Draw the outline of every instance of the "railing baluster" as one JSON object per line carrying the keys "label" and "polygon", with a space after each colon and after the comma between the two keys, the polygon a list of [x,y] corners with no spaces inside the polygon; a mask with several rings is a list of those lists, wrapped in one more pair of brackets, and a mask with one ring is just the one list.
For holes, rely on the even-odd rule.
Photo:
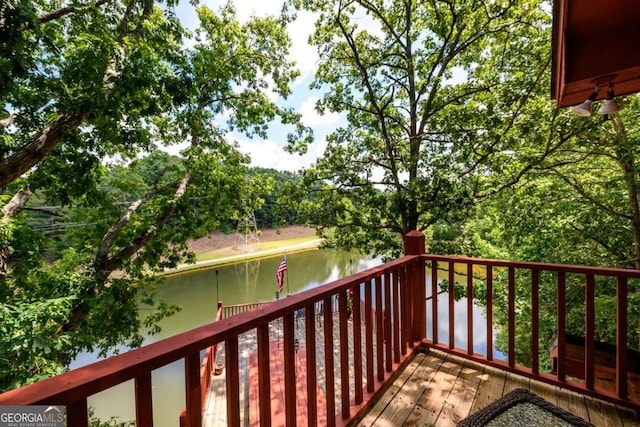
{"label": "railing baluster", "polygon": [[186,398],[186,418],[187,426],[194,427],[202,425],[202,408],[200,376],[200,358],[199,353],[192,353],[185,358],[185,376]]}
{"label": "railing baluster", "polygon": [[535,269],[532,272],[532,288],[531,292],[532,314],[531,312],[532,320],[532,341],[531,345],[532,361],[532,374],[539,375],[539,270]]}
{"label": "railing baluster", "polygon": [[508,364],[511,368],[515,366],[515,270],[513,266],[508,267]]}
{"label": "railing baluster", "polygon": [[392,341],[391,318],[392,309],[391,300],[391,282],[390,272],[386,271],[384,277],[384,331],[385,353],[386,371],[391,373],[393,364],[392,355]]}
{"label": "railing baluster", "polygon": [[473,332],[474,334],[473,325],[473,266],[470,262],[467,265],[467,333],[467,351],[469,355],[473,355],[474,351],[473,344]]}
{"label": "railing baluster", "polygon": [[594,343],[595,337],[595,279],[593,274],[588,274],[586,277],[585,300],[585,345],[584,349],[585,371],[585,385],[589,390],[593,390],[595,377],[594,371],[595,357],[595,347]]}
{"label": "railing baluster", "polygon": [[66,406],[66,420],[68,426],[79,427],[88,427],[88,409],[87,402],[86,398]]}
{"label": "railing baluster", "polygon": [[557,313],[558,318],[557,321],[558,357],[557,376],[559,381],[564,382],[566,379],[566,370],[565,366],[566,352],[566,277],[564,271],[559,271],[557,279],[557,298],[558,302]]}
{"label": "railing baluster", "polygon": [[269,343],[270,339],[269,334],[269,323],[261,324],[257,329],[257,348],[258,370],[259,409],[259,420],[261,426],[268,427],[271,425],[271,411],[270,368]]}
{"label": "railing baluster", "polygon": [[374,388],[373,350],[373,341],[372,308],[371,285],[371,280],[365,282],[365,339],[366,357],[366,368],[367,390],[369,392],[373,392]]}
{"label": "railing baluster", "polygon": [[488,264],[486,267],[487,298],[486,307],[486,330],[487,360],[492,361],[493,359],[493,272],[492,265]]}
{"label": "railing baluster", "polygon": [[434,345],[438,345],[438,293],[439,295],[438,286],[438,265],[437,261],[433,260],[431,261],[432,275],[432,289],[431,293],[432,305],[432,340]]}
{"label": "railing baluster", "polygon": [[352,287],[352,295],[354,303],[352,304],[353,326],[353,343],[354,373],[355,401],[356,405],[362,403],[363,399],[362,356],[362,341],[361,337],[362,333],[361,326],[362,326],[361,305],[361,296],[360,285]]}
{"label": "railing baluster", "polygon": [[327,412],[327,422],[329,426],[335,426],[335,394],[334,371],[334,359],[333,326],[332,297],[329,296],[324,299],[324,307],[325,307],[323,319],[324,333],[325,369],[326,404]]}
{"label": "railing baluster", "polygon": [[455,345],[455,309],[454,305],[455,299],[455,286],[454,288],[455,280],[455,266],[454,262],[450,261],[449,263],[448,278],[449,284],[448,288],[449,300],[448,304],[449,316],[449,349],[454,349]]}
{"label": "railing baluster", "polygon": [[[411,263],[411,270],[413,277],[411,281],[412,285],[413,314],[412,315],[412,347],[423,340],[427,334],[427,315],[426,292],[426,264],[425,259],[421,258]],[[422,248],[424,248],[424,244],[421,244]]]}
{"label": "railing baluster", "polygon": [[296,426],[296,401],[297,397],[296,386],[296,374],[295,331],[295,320],[294,313],[292,312],[285,315],[283,319],[284,339],[284,371],[285,417],[287,426]]}
{"label": "railing baluster", "polygon": [[627,375],[627,309],[628,285],[626,277],[618,277],[616,289],[616,391],[619,398],[626,399],[628,394]]}
{"label": "railing baluster", "polygon": [[136,421],[136,425],[140,427],[148,427],[153,426],[152,390],[151,374],[150,372],[146,374],[135,378],[134,389],[135,387],[135,401]]}
{"label": "railing baluster", "polygon": [[377,376],[378,380],[383,381],[384,379],[384,337],[383,314],[382,277],[378,275],[375,279],[375,291],[376,313],[376,336],[377,370]]}
{"label": "railing baluster", "polygon": [[348,308],[347,291],[341,291],[339,294],[339,319],[340,363],[341,385],[341,410],[343,419],[348,419],[350,415],[350,404],[349,387],[350,383],[349,366],[348,330],[348,317],[347,312]]}
{"label": "railing baluster", "polygon": [[315,306],[315,304],[310,304],[305,307],[305,347],[306,351],[307,397],[307,412],[309,424],[313,426],[318,425],[317,392],[316,349]]}
{"label": "railing baluster", "polygon": [[408,342],[411,336],[411,325],[409,316],[411,304],[409,291],[410,289],[407,279],[406,265],[405,265],[399,269],[400,279],[400,298],[401,302],[400,307],[401,327],[400,331],[401,335],[401,346],[400,351],[402,356],[407,355],[408,346]]}
{"label": "railing baluster", "polygon": [[393,281],[392,285],[393,289],[393,304],[394,308],[393,313],[393,337],[394,359],[394,363],[399,363],[400,359],[401,348],[400,341],[400,331],[401,327],[400,320],[400,315],[401,305],[399,290],[399,271],[397,268],[393,273]]}
{"label": "railing baluster", "polygon": [[240,398],[239,375],[238,340],[238,336],[233,336],[225,341],[226,384],[227,414],[227,425],[231,427],[240,427]]}

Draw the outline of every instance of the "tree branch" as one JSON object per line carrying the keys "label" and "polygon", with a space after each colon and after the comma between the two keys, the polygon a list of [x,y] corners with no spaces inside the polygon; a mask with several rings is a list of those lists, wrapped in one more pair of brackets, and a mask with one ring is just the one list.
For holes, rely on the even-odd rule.
{"label": "tree branch", "polygon": [[563,174],[555,168],[550,169],[550,170],[578,193],[583,198],[597,207],[610,214],[617,217],[627,219],[631,219],[632,216],[618,212],[612,208],[597,200],[587,193],[579,184]]}
{"label": "tree branch", "polygon": [[[62,114],[49,123],[41,130],[35,133],[21,149],[8,157],[0,158],[0,187],[5,186],[28,171],[50,154],[55,147],[62,141],[66,132],[79,127],[89,116],[89,112],[84,111],[74,113]],[[132,16],[135,0],[130,0],[118,28],[118,42],[120,46],[119,55],[124,55],[124,36],[127,30],[127,25]],[[104,96],[108,98],[113,89],[114,81],[112,77],[117,76],[116,65],[116,58],[112,57],[104,71],[103,80],[107,85]],[[147,4],[142,16],[148,16],[152,11]]]}
{"label": "tree branch", "polygon": [[[625,259],[627,258],[626,254],[617,251],[610,245],[602,239],[599,238],[588,233],[582,228],[571,222],[570,221],[569,225],[572,229],[581,235],[594,242],[601,247],[607,252],[614,257],[621,261],[625,268],[635,268],[635,264],[633,260]],[[631,263],[629,264],[629,260]]]}
{"label": "tree branch", "polygon": [[40,16],[39,21],[42,24],[54,20],[58,19],[72,13],[80,12],[86,10],[99,7],[105,4],[114,1],[112,0],[99,0],[95,2],[95,3],[83,6],[67,6],[57,10]]}
{"label": "tree branch", "polygon": [[77,128],[86,118],[86,113],[81,113],[77,114],[67,114],[59,116],[30,138],[29,142],[17,152],[7,157],[0,159],[0,187],[3,187],[30,170],[34,166],[49,154],[62,140],[68,130]]}

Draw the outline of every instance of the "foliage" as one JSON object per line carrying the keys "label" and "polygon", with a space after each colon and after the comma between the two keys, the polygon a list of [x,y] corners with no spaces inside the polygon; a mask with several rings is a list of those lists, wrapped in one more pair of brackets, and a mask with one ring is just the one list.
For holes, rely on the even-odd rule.
{"label": "foliage", "polygon": [[297,173],[285,171],[279,171],[257,167],[249,168],[249,175],[252,179],[262,203],[255,211],[256,222],[259,228],[277,228],[281,226],[292,225],[296,223],[298,219],[298,201],[296,197],[291,197],[294,192],[298,191],[301,186],[301,177]]}
{"label": "foliage", "polygon": [[[549,18],[536,1],[498,2],[469,1],[447,2],[368,1],[342,1],[338,2],[291,0],[292,6],[318,12],[319,18],[311,42],[318,47],[321,59],[313,87],[327,91],[317,106],[318,111],[346,112],[348,124],[329,135],[326,153],[305,175],[306,183],[315,196],[303,205],[311,221],[323,227],[336,227],[336,243],[346,248],[379,253],[397,254],[401,252],[402,236],[410,230],[425,230],[437,223],[463,223],[477,197],[484,197],[497,187],[510,185],[528,165],[561,143],[555,130],[558,119],[547,98]],[[495,170],[511,168],[506,161],[515,152],[520,153],[513,165],[514,174],[499,182],[489,182],[488,176]],[[523,150],[524,137],[538,126],[541,121],[543,132]]]}
{"label": "foliage", "polygon": [[[310,134],[301,124],[299,114],[272,103],[273,94],[286,98],[291,81],[299,75],[287,58],[290,43],[280,18],[256,17],[240,24],[230,3],[216,12],[204,7],[196,8],[200,24],[193,35],[184,30],[175,16],[173,0],[160,4],[150,0],[104,0],[93,2],[78,1],[63,7],[57,2],[21,0],[0,5],[0,184],[3,210],[0,225],[0,291],[3,332],[0,336],[0,389],[10,388],[62,371],[80,350],[112,351],[119,345],[140,346],[143,331],[157,332],[157,322],[178,308],[154,299],[155,273],[192,259],[184,244],[189,238],[198,237],[241,214],[240,194],[252,205],[262,204],[247,177],[247,160],[226,137],[230,130],[264,138],[270,122],[277,119],[291,129],[290,144],[308,140]],[[156,147],[186,146],[179,157],[169,155]],[[140,319],[138,305],[150,305],[149,317]],[[43,218],[64,228],[43,227]]]}
{"label": "foliage", "polygon": [[112,417],[108,420],[102,420],[98,418],[94,415],[94,411],[91,407],[88,409],[89,421],[89,427],[132,427],[136,425],[135,421],[121,421],[119,417]]}
{"label": "foliage", "polygon": [[[491,248],[498,248],[503,257],[521,260],[627,268],[638,268],[638,227],[640,223],[638,199],[638,169],[635,163],[638,153],[638,139],[640,132],[637,121],[640,104],[637,96],[630,96],[624,101],[625,109],[607,120],[597,117],[590,119],[581,118],[580,130],[560,148],[530,170],[517,185],[507,189],[482,203],[473,226],[476,241],[485,243],[478,252],[483,256],[494,257]],[[597,278],[596,283],[596,340],[615,344],[615,322],[609,321],[616,316],[616,284],[604,278]],[[568,276],[567,281],[568,302],[567,333],[584,336],[584,279]],[[557,298],[555,277],[541,278],[540,302],[545,304],[541,309],[541,348],[556,330],[555,310]],[[637,307],[640,300],[640,282],[629,281],[628,346],[638,349],[640,313]],[[524,337],[530,336],[529,314],[525,310],[520,315],[517,325],[518,334]],[[518,298],[525,306],[531,295],[527,279],[523,279]],[[507,319],[500,319],[504,331]]]}

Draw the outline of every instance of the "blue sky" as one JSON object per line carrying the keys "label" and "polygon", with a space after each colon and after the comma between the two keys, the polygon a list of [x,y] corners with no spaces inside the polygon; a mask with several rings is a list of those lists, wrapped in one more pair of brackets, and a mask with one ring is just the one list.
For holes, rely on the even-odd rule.
{"label": "blue sky", "polygon": [[[283,149],[286,141],[286,130],[276,125],[272,126],[268,139],[249,139],[242,135],[234,134],[228,136],[237,141],[242,152],[251,156],[253,166],[259,166],[283,170],[296,171],[310,164],[322,154],[326,145],[325,136],[345,122],[344,115],[332,114],[321,116],[314,111],[315,101],[322,96],[321,92],[310,90],[309,86],[312,81],[318,59],[316,49],[307,44],[308,37],[314,26],[315,17],[307,12],[300,12],[296,20],[289,26],[288,31],[293,43],[291,57],[296,63],[301,75],[293,85],[293,93],[287,100],[275,99],[280,103],[297,111],[302,114],[304,124],[313,128],[315,140],[304,156],[286,153]],[[245,21],[252,15],[279,15],[282,7],[282,0],[237,0],[235,4],[239,21]],[[193,29],[198,24],[195,9],[188,1],[182,0],[176,10],[177,15],[185,27]],[[204,5],[216,11],[227,1],[215,0],[201,0],[199,5]]]}

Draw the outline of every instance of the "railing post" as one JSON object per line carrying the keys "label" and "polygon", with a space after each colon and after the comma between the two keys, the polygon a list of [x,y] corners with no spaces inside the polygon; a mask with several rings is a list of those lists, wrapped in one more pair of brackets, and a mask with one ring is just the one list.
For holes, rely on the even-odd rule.
{"label": "railing post", "polygon": [[185,359],[185,376],[186,398],[186,419],[188,427],[194,427],[202,425],[202,396],[200,378],[200,358],[199,353],[191,353]]}
{"label": "railing post", "polygon": [[88,407],[86,398],[81,400],[71,404],[67,406],[67,425],[77,427],[88,427]]}
{"label": "railing post", "polygon": [[[417,264],[412,264],[410,271],[411,272],[409,282],[411,287],[412,303],[411,311],[412,309],[413,329],[411,335],[412,341],[419,341],[426,337],[426,287],[425,272],[425,261],[422,257]],[[407,233],[404,237],[404,241],[405,255],[425,255],[425,237],[423,233],[414,230]]]}

